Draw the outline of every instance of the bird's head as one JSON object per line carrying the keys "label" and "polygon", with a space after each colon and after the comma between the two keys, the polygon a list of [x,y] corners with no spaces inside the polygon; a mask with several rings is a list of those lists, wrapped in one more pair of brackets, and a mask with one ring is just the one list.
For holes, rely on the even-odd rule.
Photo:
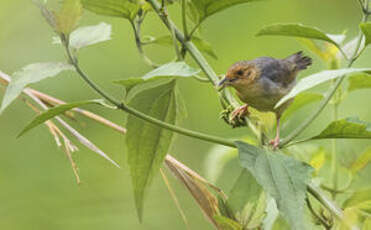
{"label": "bird's head", "polygon": [[218,83],[219,90],[221,90],[228,86],[233,86],[231,87],[237,88],[245,86],[251,83],[259,74],[256,67],[252,64],[247,61],[242,61],[234,64],[229,68],[224,78]]}

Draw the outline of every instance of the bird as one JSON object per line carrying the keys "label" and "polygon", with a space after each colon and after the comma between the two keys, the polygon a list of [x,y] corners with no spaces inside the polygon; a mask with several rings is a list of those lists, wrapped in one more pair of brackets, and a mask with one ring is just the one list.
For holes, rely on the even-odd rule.
{"label": "bird", "polygon": [[276,116],[276,137],[268,143],[275,148],[279,147],[280,140],[280,120],[281,116],[287,107],[292,103],[293,99],[288,101],[277,108],[274,107],[280,100],[282,98],[289,93],[296,84],[296,78],[299,72],[308,68],[312,64],[312,60],[309,56],[304,56],[302,51],[300,51],[282,59],[278,59],[271,57],[260,57],[253,60],[249,60],[239,61],[233,64],[227,71],[224,78],[218,83],[219,91],[227,87],[233,87],[236,91],[236,93],[240,100],[246,104],[234,110],[231,115],[232,120],[237,117],[242,118],[248,115],[248,108],[250,106],[262,112],[273,112]]}

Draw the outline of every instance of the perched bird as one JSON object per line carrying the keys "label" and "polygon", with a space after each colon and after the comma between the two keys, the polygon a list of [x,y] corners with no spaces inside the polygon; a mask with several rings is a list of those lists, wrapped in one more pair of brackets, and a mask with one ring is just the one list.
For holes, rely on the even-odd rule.
{"label": "perched bird", "polygon": [[228,70],[224,79],[221,80],[219,84],[220,90],[227,86],[232,86],[237,92],[238,97],[246,104],[235,110],[231,116],[232,118],[239,117],[245,117],[248,113],[248,107],[251,106],[260,111],[267,111],[274,112],[276,115],[277,124],[276,131],[276,136],[270,143],[274,148],[278,147],[280,140],[280,117],[284,111],[293,100],[289,101],[276,108],[274,107],[282,97],[289,93],[296,83],[296,77],[299,71],[303,70],[312,64],[312,58],[303,55],[302,51],[301,51],[283,59],[277,59],[270,57],[260,57],[250,61],[240,61],[232,65]]}

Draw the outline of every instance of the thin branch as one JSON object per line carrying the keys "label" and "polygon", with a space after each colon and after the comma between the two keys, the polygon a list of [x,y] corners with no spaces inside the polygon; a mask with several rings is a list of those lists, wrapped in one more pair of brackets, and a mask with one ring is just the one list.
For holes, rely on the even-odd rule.
{"label": "thin branch", "polygon": [[66,51],[69,61],[74,67],[76,71],[80,76],[91,88],[108,101],[117,107],[117,108],[135,116],[141,119],[151,123],[183,135],[196,138],[202,140],[231,147],[235,147],[235,143],[227,139],[198,132],[167,123],[147,115],[121,102],[114,98],[109,94],[102,89],[96,84],[83,72],[78,64],[77,60],[72,55],[69,48],[64,42]]}
{"label": "thin branch", "polygon": [[314,217],[324,226],[326,230],[330,230],[332,227],[323,217],[316,213],[316,212],[310,202],[309,198],[306,198],[306,201],[308,208]]}

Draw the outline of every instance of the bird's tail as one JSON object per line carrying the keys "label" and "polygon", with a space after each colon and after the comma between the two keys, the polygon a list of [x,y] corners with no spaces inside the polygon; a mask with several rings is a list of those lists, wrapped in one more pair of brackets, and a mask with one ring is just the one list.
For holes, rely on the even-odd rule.
{"label": "bird's tail", "polygon": [[307,56],[303,56],[303,52],[301,51],[298,52],[286,58],[286,60],[290,61],[291,62],[295,65],[295,69],[298,71],[306,69],[306,68],[312,64],[312,60],[311,58]]}

